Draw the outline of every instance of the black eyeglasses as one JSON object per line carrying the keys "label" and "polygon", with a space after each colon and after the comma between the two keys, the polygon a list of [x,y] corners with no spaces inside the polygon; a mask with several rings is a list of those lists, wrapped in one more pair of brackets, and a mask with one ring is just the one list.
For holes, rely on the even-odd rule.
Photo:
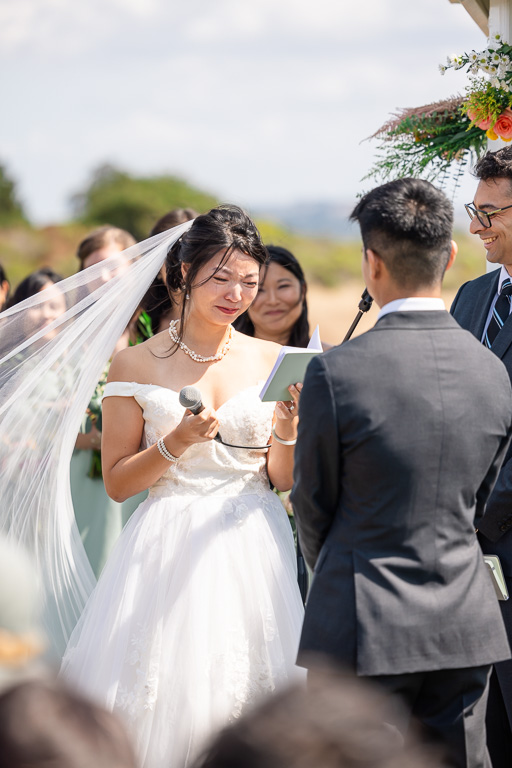
{"label": "black eyeglasses", "polygon": [[465,208],[471,221],[476,216],[481,225],[486,228],[490,228],[492,225],[491,221],[491,217],[507,209],[512,208],[512,205],[505,206],[501,208],[496,209],[492,211],[488,212],[475,208],[473,204],[465,204]]}

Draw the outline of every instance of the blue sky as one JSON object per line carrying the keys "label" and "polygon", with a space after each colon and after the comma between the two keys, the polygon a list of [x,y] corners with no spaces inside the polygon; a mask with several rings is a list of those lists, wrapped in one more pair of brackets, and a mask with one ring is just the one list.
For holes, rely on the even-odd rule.
{"label": "blue sky", "polygon": [[[463,73],[451,71],[441,78],[437,67],[450,53],[485,47],[485,38],[462,7],[443,0],[271,0],[88,0],[75,4],[65,0],[0,0],[0,96],[1,100],[0,159],[14,177],[30,216],[40,224],[56,222],[69,215],[69,197],[84,187],[93,168],[108,161],[136,174],[176,173],[227,201],[258,207],[314,200],[351,201],[364,186],[360,181],[371,166],[376,144],[362,141],[384,123],[394,108],[422,105],[462,91],[466,82]],[[472,198],[474,183],[468,173],[455,203]]]}

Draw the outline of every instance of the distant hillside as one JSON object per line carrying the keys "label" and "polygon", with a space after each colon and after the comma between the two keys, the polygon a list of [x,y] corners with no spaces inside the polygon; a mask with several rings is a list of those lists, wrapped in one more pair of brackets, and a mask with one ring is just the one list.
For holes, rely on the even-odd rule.
{"label": "distant hillside", "polygon": [[[356,200],[350,201],[304,201],[289,205],[257,207],[251,208],[251,212],[256,218],[272,221],[298,234],[336,240],[355,240],[359,238],[359,229],[357,225],[350,222],[349,217],[354,207]],[[463,210],[455,212],[455,228],[463,231],[470,222]]]}
{"label": "distant hillside", "polygon": [[359,235],[358,226],[349,221],[349,216],[353,208],[354,203],[344,202],[335,203],[331,202],[315,201],[317,202],[304,202],[290,205],[267,207],[259,209],[251,209],[253,215],[259,218],[274,221],[299,234],[338,240],[357,239]]}

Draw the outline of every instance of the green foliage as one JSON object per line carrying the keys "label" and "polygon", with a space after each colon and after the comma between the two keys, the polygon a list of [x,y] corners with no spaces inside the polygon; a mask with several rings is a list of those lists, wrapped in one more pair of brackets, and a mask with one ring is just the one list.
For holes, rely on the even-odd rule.
{"label": "green foliage", "polygon": [[172,176],[134,177],[109,165],[104,165],[95,171],[91,182],[84,191],[74,196],[73,205],[76,217],[85,224],[92,226],[111,224],[131,232],[137,240],[145,239],[158,219],[173,208],[190,207],[201,213],[208,210],[217,204],[215,197],[199,190],[181,179]]}
{"label": "green foliage", "polygon": [[28,223],[22,208],[22,206],[17,197],[15,183],[9,176],[4,165],[0,164],[0,227],[6,227],[15,226]]}
{"label": "green foliage", "polygon": [[413,114],[406,115],[386,132],[378,149],[379,155],[375,165],[365,178],[377,177],[386,180],[408,176],[425,178],[430,181],[439,183],[439,177],[448,176],[453,170],[453,163],[456,162],[456,176],[460,175],[471,158],[476,159],[486,150],[487,140],[485,132],[476,126],[472,126],[469,118],[458,105],[454,110],[446,109],[440,112]]}

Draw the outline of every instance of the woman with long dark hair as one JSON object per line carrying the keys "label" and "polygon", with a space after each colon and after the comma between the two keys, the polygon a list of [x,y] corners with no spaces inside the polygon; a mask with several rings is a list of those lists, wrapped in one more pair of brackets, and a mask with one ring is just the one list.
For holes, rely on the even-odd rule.
{"label": "woman with long dark hair", "polygon": [[269,260],[263,270],[257,296],[250,308],[236,321],[235,326],[239,331],[260,339],[271,340],[283,345],[307,347],[310,335],[307,300],[307,285],[304,273],[300,264],[294,255],[283,246],[268,245]]}
{"label": "woman with long dark hair", "polygon": [[[268,483],[283,491],[291,487],[300,385],[290,387],[290,401],[262,404],[258,394],[277,357],[279,346],[237,332],[232,324],[253,302],[268,254],[251,219],[236,206],[223,206],[197,217],[168,253],[166,282],[170,291],[180,291],[183,297],[180,319],[144,343],[118,352],[111,365],[103,403],[103,475],[108,492],[118,502],[149,487],[149,495],[128,522],[70,640],[61,673],[84,693],[118,714],[127,722],[142,764],[147,768],[182,768],[190,764],[212,732],[297,674],[295,658],[302,619],[302,604],[297,586],[293,536],[284,510]],[[204,409],[196,414],[180,405],[179,391],[190,384],[200,389]]]}

